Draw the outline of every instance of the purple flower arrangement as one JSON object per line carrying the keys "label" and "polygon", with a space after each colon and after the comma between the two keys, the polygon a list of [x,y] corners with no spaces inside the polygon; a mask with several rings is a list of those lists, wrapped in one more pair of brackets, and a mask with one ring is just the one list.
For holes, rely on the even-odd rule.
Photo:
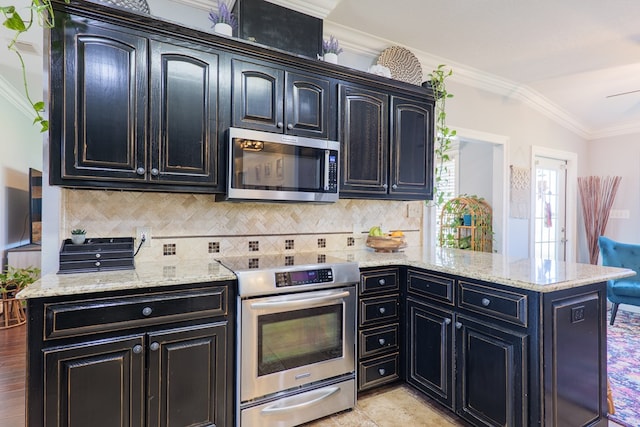
{"label": "purple flower arrangement", "polygon": [[331,35],[329,40],[323,40],[322,46],[323,52],[323,54],[330,53],[339,54],[343,52],[343,50],[339,45],[339,43],[337,39],[332,35]]}
{"label": "purple flower arrangement", "polygon": [[225,23],[229,25],[234,29],[238,28],[237,27],[237,21],[225,2],[218,0],[218,8],[217,12],[211,11],[209,14],[209,19],[214,25],[220,23]]}

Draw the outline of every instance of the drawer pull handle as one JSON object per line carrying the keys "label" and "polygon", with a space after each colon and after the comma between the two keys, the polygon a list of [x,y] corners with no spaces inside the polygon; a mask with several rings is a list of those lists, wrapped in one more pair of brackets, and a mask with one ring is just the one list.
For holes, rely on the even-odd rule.
{"label": "drawer pull handle", "polygon": [[289,123],[287,126],[288,131],[289,130],[292,130],[294,128],[293,124]]}
{"label": "drawer pull handle", "polygon": [[380,376],[384,376],[386,374],[386,370],[383,368],[379,368],[378,371]]}
{"label": "drawer pull handle", "polygon": [[386,310],[385,307],[379,307],[379,313],[381,314],[385,314]]}
{"label": "drawer pull handle", "polygon": [[463,325],[462,324],[461,322],[456,322],[455,325],[456,329],[461,329]]}
{"label": "drawer pull handle", "polygon": [[487,306],[489,306],[490,302],[491,301],[487,298],[483,298],[481,301],[482,305],[486,307]]}
{"label": "drawer pull handle", "polygon": [[101,265],[100,261],[96,261],[95,264],[96,267],[99,267]]}
{"label": "drawer pull handle", "polygon": [[139,167],[136,169],[136,173],[139,175],[144,175],[146,172],[145,168],[141,167]]}
{"label": "drawer pull handle", "polygon": [[142,313],[144,316],[148,316],[151,315],[152,311],[152,308],[150,307],[144,307],[142,311]]}
{"label": "drawer pull handle", "polygon": [[450,318],[445,318],[444,322],[445,324],[446,325],[452,324],[450,323],[452,322]]}
{"label": "drawer pull handle", "polygon": [[153,351],[157,351],[160,347],[159,343],[157,342],[152,342],[150,345],[150,349]]}
{"label": "drawer pull handle", "polygon": [[379,338],[378,343],[379,341],[380,346],[384,346],[386,344],[386,340],[383,338]]}
{"label": "drawer pull handle", "polygon": [[159,170],[156,168],[152,168],[151,171],[151,175],[154,176],[158,176],[159,174]]}
{"label": "drawer pull handle", "polygon": [[143,349],[141,345],[135,345],[133,348],[133,352],[134,354],[138,354],[142,353]]}
{"label": "drawer pull handle", "polygon": [[283,128],[283,122],[277,122],[276,126],[280,129]]}
{"label": "drawer pull handle", "polygon": [[101,254],[100,253],[96,253],[95,256],[97,258],[101,258]]}
{"label": "drawer pull handle", "polygon": [[380,278],[378,282],[380,286],[384,286],[386,283],[385,279],[384,278]]}

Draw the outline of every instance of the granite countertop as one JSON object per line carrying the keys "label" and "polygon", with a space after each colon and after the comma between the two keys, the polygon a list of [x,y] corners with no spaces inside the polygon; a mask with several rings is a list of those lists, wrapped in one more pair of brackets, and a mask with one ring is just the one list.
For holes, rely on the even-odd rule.
{"label": "granite countertop", "polygon": [[[482,280],[539,292],[548,292],[631,276],[635,274],[632,270],[575,263],[569,263],[548,260],[513,258],[495,254],[452,249],[416,247],[393,253],[377,253],[370,249],[363,249],[348,251],[326,251],[326,255],[357,263],[361,268],[402,265]],[[198,260],[137,263],[135,270],[123,270],[93,273],[48,274],[19,293],[17,298],[24,299],[59,296],[108,291],[166,286],[181,284],[232,280],[236,278],[233,272],[212,259]]]}

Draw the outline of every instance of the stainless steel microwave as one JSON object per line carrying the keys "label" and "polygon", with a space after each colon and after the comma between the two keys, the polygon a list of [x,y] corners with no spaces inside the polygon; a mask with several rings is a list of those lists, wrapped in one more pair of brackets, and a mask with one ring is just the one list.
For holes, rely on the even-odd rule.
{"label": "stainless steel microwave", "polygon": [[287,201],[308,202],[334,202],[338,200],[339,152],[339,142],[236,128],[230,128],[228,132],[228,157],[227,200],[236,200]]}

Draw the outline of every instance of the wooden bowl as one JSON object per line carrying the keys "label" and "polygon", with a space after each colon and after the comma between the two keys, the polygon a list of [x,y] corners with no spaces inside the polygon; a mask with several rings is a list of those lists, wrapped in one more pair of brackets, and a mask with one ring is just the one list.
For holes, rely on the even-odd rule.
{"label": "wooden bowl", "polygon": [[368,236],[366,242],[366,246],[372,248],[377,252],[394,252],[400,249],[407,247],[407,243],[403,237],[377,236]]}

